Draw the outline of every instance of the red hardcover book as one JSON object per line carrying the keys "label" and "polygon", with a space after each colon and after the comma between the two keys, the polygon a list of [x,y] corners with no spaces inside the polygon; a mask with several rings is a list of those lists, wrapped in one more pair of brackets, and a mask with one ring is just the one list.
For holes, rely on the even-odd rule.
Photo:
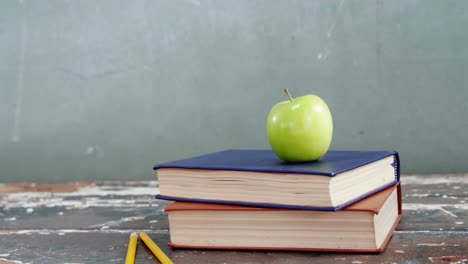
{"label": "red hardcover book", "polygon": [[206,249],[272,250],[317,251],[342,252],[382,252],[387,244],[400,220],[402,212],[401,205],[401,187],[398,183],[339,211],[292,210],[273,208],[262,208],[202,203],[176,202],[171,204],[165,208],[169,218],[170,234],[170,246],[177,248]]}

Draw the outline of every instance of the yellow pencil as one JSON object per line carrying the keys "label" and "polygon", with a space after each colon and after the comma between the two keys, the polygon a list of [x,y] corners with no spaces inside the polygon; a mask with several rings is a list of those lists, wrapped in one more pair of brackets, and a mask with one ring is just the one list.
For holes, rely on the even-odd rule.
{"label": "yellow pencil", "polygon": [[127,253],[125,264],[134,264],[135,262],[136,251],[137,247],[138,237],[138,233],[134,232],[130,235],[130,236]]}
{"label": "yellow pencil", "polygon": [[153,253],[158,259],[162,264],[174,264],[155,243],[145,232],[141,232],[140,235],[140,237],[142,240],[146,245]]}

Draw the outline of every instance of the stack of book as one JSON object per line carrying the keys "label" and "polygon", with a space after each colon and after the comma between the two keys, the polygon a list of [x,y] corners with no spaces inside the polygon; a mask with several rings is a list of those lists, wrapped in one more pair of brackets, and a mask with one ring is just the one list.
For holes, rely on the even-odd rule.
{"label": "stack of book", "polygon": [[175,201],[164,209],[168,214],[170,233],[170,246],[178,248],[217,249],[285,250],[369,252],[382,252],[401,218],[401,190],[399,182],[399,162],[398,153],[393,151],[330,151],[319,161],[292,164],[281,162],[271,150],[229,150],[167,163],[157,164],[154,168],[158,174],[160,193],[156,197],[160,199]]}

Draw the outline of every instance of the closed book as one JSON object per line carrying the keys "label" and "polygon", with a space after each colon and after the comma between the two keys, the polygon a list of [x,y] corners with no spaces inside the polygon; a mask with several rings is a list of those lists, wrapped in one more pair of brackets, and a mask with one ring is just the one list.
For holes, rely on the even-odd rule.
{"label": "closed book", "polygon": [[336,211],[383,189],[396,184],[399,180],[399,162],[398,153],[394,151],[329,151],[321,160],[303,163],[286,163],[282,161],[270,150],[228,150],[172,162],[160,164],[154,166],[158,176],[160,193],[156,197],[160,199],[181,201],[226,204],[246,206]]}
{"label": "closed book", "polygon": [[170,246],[177,248],[204,249],[274,250],[315,251],[348,252],[382,252],[390,239],[401,218],[401,189],[398,183],[337,212],[333,212],[306,210],[292,210],[273,208],[261,208],[227,205],[181,202],[175,202],[164,208],[168,215],[170,231]]}

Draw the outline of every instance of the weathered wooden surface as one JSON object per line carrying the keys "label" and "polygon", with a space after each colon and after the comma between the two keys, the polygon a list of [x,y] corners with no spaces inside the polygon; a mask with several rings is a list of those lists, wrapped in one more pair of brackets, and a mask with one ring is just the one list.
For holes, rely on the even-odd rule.
{"label": "weathered wooden surface", "polygon": [[[124,263],[129,233],[136,231],[146,231],[176,263],[200,264],[205,263],[391,263],[468,263],[468,175],[434,175],[432,176],[402,176],[404,214],[402,220],[384,253],[380,254],[344,254],[297,252],[214,251],[188,250],[171,250],[166,244],[169,238],[167,217],[162,210],[167,202],[155,200],[154,195],[157,191],[157,182],[141,181],[93,183],[76,183],[52,185],[18,184],[0,184],[0,264],[9,263]],[[137,263],[159,263],[140,241],[137,254]]]}

